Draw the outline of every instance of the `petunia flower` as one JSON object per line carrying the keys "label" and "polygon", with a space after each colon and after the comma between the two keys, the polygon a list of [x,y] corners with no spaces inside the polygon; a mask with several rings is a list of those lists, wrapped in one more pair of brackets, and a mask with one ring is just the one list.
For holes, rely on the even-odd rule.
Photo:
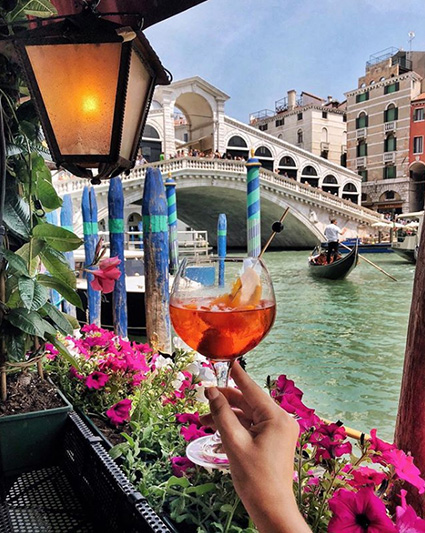
{"label": "petunia flower", "polygon": [[44,347],[46,354],[45,353],[46,358],[53,361],[53,359],[54,361],[59,353],[59,351],[50,343],[46,343]]}
{"label": "petunia flower", "polygon": [[383,459],[389,464],[393,465],[397,476],[401,479],[406,481],[417,488],[420,494],[425,493],[425,483],[424,479],[420,477],[421,471],[413,463],[413,458],[411,455],[407,455],[403,450],[394,449],[383,453]]}
{"label": "petunia flower", "polygon": [[326,459],[339,457],[352,451],[352,445],[348,442],[344,442],[346,438],[346,433],[344,428],[338,424],[333,423],[331,424],[321,424],[313,433],[310,438],[310,443],[317,446],[316,459],[319,461]]}
{"label": "petunia flower", "polygon": [[109,380],[109,376],[101,372],[95,371],[88,375],[85,382],[86,386],[90,389],[95,389],[97,390],[105,386],[105,385]]}
{"label": "petunia flower", "polygon": [[213,433],[212,429],[206,426],[197,427],[197,424],[190,424],[188,427],[182,426],[180,430],[180,433],[187,442],[190,442],[199,438],[205,436],[209,435]]}
{"label": "petunia flower", "polygon": [[280,402],[283,395],[288,394],[294,394],[301,399],[303,395],[303,393],[300,389],[295,386],[294,381],[287,378],[286,375],[280,375],[275,382],[274,387],[271,394],[276,400]]}
{"label": "petunia flower", "polygon": [[82,380],[86,377],[85,376],[79,373],[75,367],[71,366],[69,370],[69,373],[71,377],[77,379]]}
{"label": "petunia flower", "polygon": [[425,533],[425,520],[424,520],[417,516],[415,511],[412,506],[408,505],[406,501],[406,496],[407,492],[405,490],[401,490],[401,495],[402,505],[396,507],[396,524],[398,533]]}
{"label": "petunia flower", "polygon": [[380,485],[384,479],[388,478],[387,477],[386,473],[377,471],[377,470],[367,467],[360,467],[355,470],[350,471],[354,479],[348,480],[348,484],[356,488],[359,488],[363,486],[373,487]]}
{"label": "petunia flower", "polygon": [[132,402],[130,399],[124,399],[115,404],[109,409],[107,410],[106,414],[111,421],[114,425],[118,425],[122,424],[127,421],[130,417],[130,413]]}
{"label": "petunia flower", "polygon": [[111,257],[113,258],[104,259],[99,262],[99,270],[90,270],[90,272],[95,278],[90,282],[92,289],[100,291],[106,294],[114,291],[115,281],[121,277],[121,271],[117,267],[121,262],[120,258],[115,257]]}
{"label": "petunia flower", "polygon": [[357,492],[353,492],[345,489],[338,489],[328,503],[333,514],[329,524],[328,529],[328,533],[393,533],[397,532],[395,526],[387,515],[385,504],[374,493],[372,489],[366,487],[361,489]]}
{"label": "petunia flower", "polygon": [[384,441],[378,438],[376,435],[377,430],[373,428],[370,432],[371,437],[370,440],[369,450],[376,452],[371,456],[372,462],[377,463],[381,463],[386,464],[382,458],[384,453],[396,449],[395,445]]}
{"label": "petunia flower", "polygon": [[177,477],[182,477],[186,474],[188,469],[195,467],[195,464],[186,457],[181,456],[171,457],[172,468],[173,474]]}

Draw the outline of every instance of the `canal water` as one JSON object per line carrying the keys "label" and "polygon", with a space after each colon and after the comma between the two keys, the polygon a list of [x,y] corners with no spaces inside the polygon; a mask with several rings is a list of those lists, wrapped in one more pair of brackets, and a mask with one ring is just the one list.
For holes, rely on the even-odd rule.
{"label": "canal water", "polygon": [[273,329],[258,347],[246,356],[247,369],[257,382],[264,384],[267,375],[287,374],[303,392],[306,405],[316,409],[319,415],[332,420],[340,419],[348,426],[367,432],[377,427],[379,436],[392,441],[398,402],[415,266],[405,262],[395,254],[369,254],[365,256],[398,279],[396,283],[361,260],[346,280],[314,280],[308,275],[307,251],[291,252],[267,252],[265,259],[274,283],[277,301],[277,316]]}

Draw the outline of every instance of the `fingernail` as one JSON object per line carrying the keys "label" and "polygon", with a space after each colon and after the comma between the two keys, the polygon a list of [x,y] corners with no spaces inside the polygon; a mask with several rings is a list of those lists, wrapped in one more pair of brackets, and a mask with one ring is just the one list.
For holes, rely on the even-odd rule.
{"label": "fingernail", "polygon": [[208,400],[211,401],[216,399],[219,395],[219,393],[216,387],[210,387],[205,390],[205,394]]}

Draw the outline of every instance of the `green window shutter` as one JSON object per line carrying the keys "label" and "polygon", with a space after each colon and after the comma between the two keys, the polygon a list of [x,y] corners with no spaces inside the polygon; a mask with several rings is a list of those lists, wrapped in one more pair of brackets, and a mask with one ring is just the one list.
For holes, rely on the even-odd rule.
{"label": "green window shutter", "polygon": [[388,110],[385,110],[384,113],[384,122],[388,122]]}
{"label": "green window shutter", "polygon": [[387,152],[388,150],[388,141],[387,137],[384,141],[384,152]]}
{"label": "green window shutter", "polygon": [[398,120],[398,107],[396,107],[394,111],[395,111],[394,116],[394,120]]}
{"label": "green window shutter", "polygon": [[364,120],[365,124],[365,127],[368,127],[368,115],[366,115]]}
{"label": "green window shutter", "polygon": [[397,140],[394,136],[393,141],[393,151],[396,151],[397,149]]}
{"label": "green window shutter", "polygon": [[360,118],[356,118],[356,129],[359,129],[360,127]]}
{"label": "green window shutter", "polygon": [[398,91],[399,91],[399,82],[396,82],[395,85],[395,89],[393,90]]}

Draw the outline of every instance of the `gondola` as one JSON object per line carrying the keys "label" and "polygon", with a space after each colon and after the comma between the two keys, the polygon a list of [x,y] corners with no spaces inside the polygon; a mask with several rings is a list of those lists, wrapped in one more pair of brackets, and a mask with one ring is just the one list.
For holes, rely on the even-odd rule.
{"label": "gondola", "polygon": [[320,264],[320,260],[317,259],[327,253],[319,246],[315,248],[309,258],[309,270],[312,276],[316,278],[323,278],[335,280],[344,278],[356,267],[358,260],[358,246],[356,244],[347,255],[345,255],[330,264]]}

